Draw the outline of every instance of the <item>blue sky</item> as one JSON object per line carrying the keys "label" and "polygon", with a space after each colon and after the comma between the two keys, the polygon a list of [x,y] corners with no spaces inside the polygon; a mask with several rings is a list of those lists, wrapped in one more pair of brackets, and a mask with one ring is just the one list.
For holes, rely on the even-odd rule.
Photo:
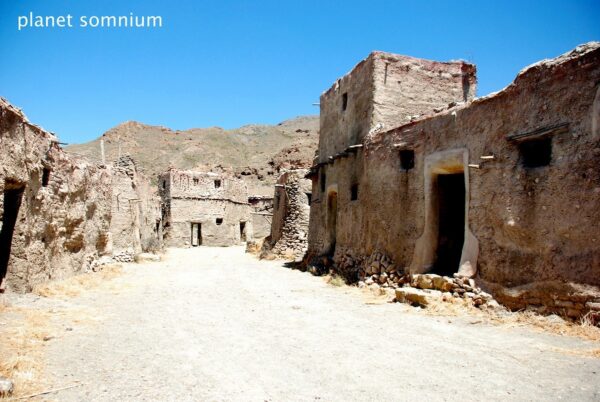
{"label": "blue sky", "polygon": [[[511,82],[521,68],[538,60],[556,56],[584,42],[600,39],[600,1],[388,1],[322,1],[134,0],[0,0],[0,95],[23,109],[32,122],[58,134],[61,140],[71,143],[89,141],[120,122],[132,120],[179,129],[213,126],[231,128],[252,123],[275,123],[299,115],[318,113],[318,108],[312,105],[322,92],[374,49],[438,60],[465,59],[478,64],[479,96],[502,88]],[[130,15],[161,15],[165,26],[155,30],[58,28],[17,30],[17,17],[30,12],[39,15]]]}

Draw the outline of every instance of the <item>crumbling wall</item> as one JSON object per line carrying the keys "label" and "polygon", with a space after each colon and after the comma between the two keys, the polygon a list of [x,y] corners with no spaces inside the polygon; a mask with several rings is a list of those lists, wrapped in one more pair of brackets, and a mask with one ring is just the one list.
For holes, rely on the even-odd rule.
{"label": "crumbling wall", "polygon": [[[24,114],[4,100],[0,98],[0,149],[5,150],[1,155],[0,172],[0,196],[4,196],[8,190],[19,188],[23,191],[13,234],[9,239],[11,247],[4,285],[16,291],[30,291],[34,285],[51,279],[60,278],[87,269],[94,260],[108,251],[111,187],[111,172],[109,168],[95,165],[68,155],[61,149],[55,136],[28,122]],[[3,222],[9,219],[3,200],[1,213]]]}
{"label": "crumbling wall", "polygon": [[307,249],[308,226],[310,211],[310,201],[312,197],[310,180],[305,178],[308,169],[297,169],[283,172],[278,179],[275,187],[273,217],[270,240],[271,253],[283,257],[293,259],[302,259]]}
{"label": "crumbling wall", "polygon": [[193,245],[192,228],[198,231],[198,245],[213,246],[227,246],[236,245],[252,239],[253,233],[251,214],[251,208],[248,202],[247,188],[243,181],[229,176],[212,173],[184,171],[172,169],[159,177],[159,188],[162,199],[164,223],[164,239],[165,245],[173,247],[183,247]]}
{"label": "crumbling wall", "polygon": [[[399,274],[428,272],[434,268],[436,238],[424,236],[435,232],[436,222],[431,220],[432,209],[426,200],[435,201],[436,194],[431,192],[440,174],[463,173],[466,189],[465,238],[460,265],[455,270],[494,286],[517,287],[551,282],[566,283],[561,295],[553,285],[553,298],[564,303],[572,295],[584,313],[587,303],[596,303],[600,284],[600,232],[596,223],[600,220],[600,170],[600,142],[593,129],[598,109],[594,105],[600,79],[600,45],[592,42],[558,58],[537,63],[521,72],[510,86],[496,94],[445,110],[387,132],[375,133],[363,141],[364,146],[312,169],[313,191],[309,237],[309,255],[313,257],[330,252],[338,269],[349,278],[358,279],[368,272],[373,254],[386,255]],[[536,167],[527,161],[526,148],[540,138],[542,147],[534,155],[544,155],[544,141],[550,144],[550,159]],[[529,289],[505,297],[513,306],[533,304],[548,305]],[[337,204],[335,228],[328,227],[332,211],[327,202],[334,193]],[[596,293],[586,288],[585,297],[568,283],[591,285]],[[330,248],[332,229],[335,234],[335,248]],[[357,199],[352,200],[352,186],[357,186]],[[413,152],[412,163],[406,163],[406,155]]]}
{"label": "crumbling wall", "polygon": [[143,252],[160,250],[162,246],[162,227],[160,211],[160,201],[155,190],[144,176],[138,172],[134,161],[129,155],[125,155],[114,162],[112,184],[113,189],[112,198],[112,214],[110,229],[112,239],[113,253],[118,254],[129,253],[132,260],[135,254]]}
{"label": "crumbling wall", "polygon": [[270,235],[273,215],[273,198],[269,196],[250,196],[248,200],[251,208],[251,217],[253,233],[253,239],[264,239]]}

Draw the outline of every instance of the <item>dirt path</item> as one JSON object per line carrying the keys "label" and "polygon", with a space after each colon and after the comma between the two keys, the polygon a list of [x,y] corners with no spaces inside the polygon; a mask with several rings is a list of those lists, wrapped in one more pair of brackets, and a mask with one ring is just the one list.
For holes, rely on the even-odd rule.
{"label": "dirt path", "polygon": [[283,268],[280,262],[258,261],[237,248],[170,249],[164,262],[126,266],[124,275],[113,280],[113,284],[71,299],[69,303],[88,312],[89,319],[63,330],[65,334],[47,342],[47,371],[56,387],[82,382],[81,386],[58,392],[51,397],[63,401],[121,400],[304,401],[395,400],[600,400],[600,360],[556,351],[586,349],[599,345],[572,338],[544,334],[528,330],[476,324],[469,318],[427,316],[400,304],[366,304],[359,290],[347,287],[336,288],[308,274]]}

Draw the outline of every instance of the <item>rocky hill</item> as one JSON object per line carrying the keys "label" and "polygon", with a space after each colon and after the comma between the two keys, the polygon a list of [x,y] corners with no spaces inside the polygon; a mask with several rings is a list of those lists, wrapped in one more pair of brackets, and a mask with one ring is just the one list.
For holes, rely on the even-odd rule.
{"label": "rocky hill", "polygon": [[104,139],[105,152],[107,161],[115,160],[119,155],[130,154],[145,173],[155,181],[157,175],[172,166],[177,168],[219,171],[228,170],[245,179],[248,183],[250,194],[263,195],[272,195],[274,182],[280,169],[294,167],[310,167],[317,147],[319,123],[319,116],[304,116],[288,120],[276,125],[250,125],[230,130],[226,130],[218,127],[204,128],[196,128],[182,131],[175,131],[165,127],[148,125],[137,122],[129,121],[112,128],[97,139],[87,143],[67,146],[66,151],[97,160],[101,160],[100,139]]}

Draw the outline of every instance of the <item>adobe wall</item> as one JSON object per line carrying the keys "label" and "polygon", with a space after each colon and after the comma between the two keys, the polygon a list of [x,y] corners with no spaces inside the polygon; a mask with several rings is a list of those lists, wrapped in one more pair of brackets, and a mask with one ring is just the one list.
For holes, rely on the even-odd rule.
{"label": "adobe wall", "polygon": [[0,149],[2,149],[0,167],[0,213],[3,223],[10,219],[5,210],[4,197],[5,191],[22,186],[24,189],[12,239],[6,279],[7,288],[22,292],[31,290],[33,286],[50,279],[60,278],[88,269],[95,259],[108,252],[109,240],[109,225],[111,210],[111,169],[95,165],[68,155],[59,147],[57,137],[28,122],[24,114],[0,98]]}
{"label": "adobe wall", "polygon": [[112,239],[113,253],[121,253],[127,250],[131,255],[131,259],[136,254],[143,252],[160,250],[162,246],[162,225],[160,211],[160,200],[156,194],[156,191],[145,177],[138,172],[134,161],[130,156],[126,155],[114,162],[112,184],[113,189],[112,196],[111,221],[110,228]]}
{"label": "adobe wall", "polygon": [[308,227],[310,211],[309,198],[312,198],[311,180],[305,178],[308,169],[297,169],[283,172],[278,179],[275,188],[273,214],[270,242],[272,253],[287,258],[302,259],[307,249]]}
{"label": "adobe wall", "polygon": [[439,62],[381,52],[373,52],[349,73],[336,81],[332,87],[320,96],[320,112],[321,116],[318,158],[320,163],[329,162],[329,157],[345,151],[351,145],[359,144],[372,131],[384,131],[410,121],[437,108],[445,108],[448,104],[472,100],[475,95],[476,85],[475,66],[464,62]]}
{"label": "adobe wall", "polygon": [[[600,45],[592,42],[558,58],[541,62],[522,71],[510,86],[499,93],[368,138],[364,143],[364,147],[313,170],[313,205],[311,209],[309,240],[309,255],[314,257],[327,252],[331,242],[331,233],[328,228],[327,196],[337,192],[337,215],[334,262],[350,279],[365,275],[370,256],[379,253],[389,259],[398,272],[420,273],[431,269],[431,251],[427,245],[427,215],[431,213],[427,203],[431,195],[426,189],[441,174],[460,169],[464,171],[467,188],[467,203],[465,232],[469,245],[463,248],[462,269],[465,275],[475,275],[483,281],[507,287],[523,286],[533,283],[558,281],[600,286],[600,196],[600,138],[597,127],[600,72]],[[519,143],[506,137],[537,132],[542,138],[551,138],[551,159],[548,166],[525,167]],[[407,170],[401,168],[400,150],[415,151],[414,167]],[[358,200],[350,201],[352,184],[358,184]],[[321,192],[320,169],[326,172],[325,191]],[[493,160],[480,158],[493,155]],[[477,169],[468,164],[479,165]]]}
{"label": "adobe wall", "polygon": [[238,245],[253,238],[251,208],[248,202],[247,188],[242,180],[221,174],[187,171],[181,171],[173,169],[159,177],[159,191],[163,201],[164,239],[165,245],[173,247],[186,247],[192,245],[192,223],[200,224],[200,245],[209,246],[225,246]]}
{"label": "adobe wall", "polygon": [[253,239],[264,239],[270,235],[273,215],[273,198],[264,196],[250,196],[248,199],[251,209],[251,217],[253,233]]}

